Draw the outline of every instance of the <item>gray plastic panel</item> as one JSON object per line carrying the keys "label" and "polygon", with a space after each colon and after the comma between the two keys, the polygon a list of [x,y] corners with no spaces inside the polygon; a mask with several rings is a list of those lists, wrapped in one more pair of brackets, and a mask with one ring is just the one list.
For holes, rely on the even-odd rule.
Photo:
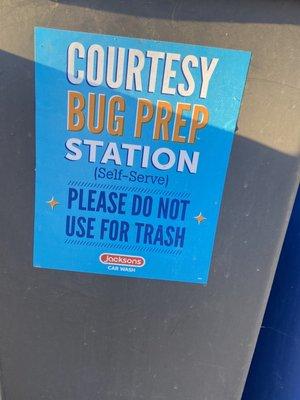
{"label": "gray plastic panel", "polygon": [[[299,178],[299,105],[300,3],[295,1],[177,1],[91,1],[1,0],[1,61],[0,66],[1,114],[0,178],[1,182],[0,209],[0,353],[3,400],[63,400],[223,400],[240,399],[292,206]],[[33,29],[36,25],[95,32],[250,50],[253,56],[228,173],[209,283],[207,287],[178,283],[107,277],[57,271],[37,270],[32,268],[32,242],[34,186],[34,90]]]}

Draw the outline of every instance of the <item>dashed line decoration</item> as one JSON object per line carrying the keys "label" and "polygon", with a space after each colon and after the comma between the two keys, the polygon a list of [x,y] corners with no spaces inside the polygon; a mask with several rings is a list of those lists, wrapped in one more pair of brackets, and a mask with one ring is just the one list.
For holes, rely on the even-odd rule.
{"label": "dashed line decoration", "polygon": [[182,251],[181,249],[170,249],[155,247],[148,247],[133,245],[105,242],[97,241],[93,241],[74,239],[65,239],[64,243],[67,244],[83,246],[97,247],[97,246],[101,247],[114,248],[124,250],[135,251],[148,252],[165,254],[172,255],[179,255],[183,252]]}
{"label": "dashed line decoration", "polygon": [[76,180],[78,181],[68,181],[68,185],[70,186],[74,186],[88,188],[86,187],[95,188],[108,189],[113,190],[142,193],[162,195],[165,196],[180,197],[184,199],[190,198],[191,197],[191,193],[185,192],[180,192],[168,191],[157,189],[141,188],[133,186],[130,187],[126,186],[113,185],[93,183],[80,181]]}

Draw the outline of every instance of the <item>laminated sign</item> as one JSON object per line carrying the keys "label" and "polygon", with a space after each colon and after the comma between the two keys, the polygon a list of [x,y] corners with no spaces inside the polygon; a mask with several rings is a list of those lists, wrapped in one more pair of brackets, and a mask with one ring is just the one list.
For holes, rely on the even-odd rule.
{"label": "laminated sign", "polygon": [[35,29],[36,101],[36,177],[34,267],[207,284],[224,183],[234,133],[250,59],[250,52],[176,43],[40,28]]}

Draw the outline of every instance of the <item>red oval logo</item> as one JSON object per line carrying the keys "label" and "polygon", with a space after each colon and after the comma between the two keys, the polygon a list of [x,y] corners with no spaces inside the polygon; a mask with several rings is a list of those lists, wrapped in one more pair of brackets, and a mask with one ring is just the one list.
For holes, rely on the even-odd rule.
{"label": "red oval logo", "polygon": [[139,256],[128,255],[120,254],[106,253],[102,253],[99,257],[100,262],[104,264],[114,265],[118,265],[136,267],[143,267],[145,264],[145,260],[143,257]]}

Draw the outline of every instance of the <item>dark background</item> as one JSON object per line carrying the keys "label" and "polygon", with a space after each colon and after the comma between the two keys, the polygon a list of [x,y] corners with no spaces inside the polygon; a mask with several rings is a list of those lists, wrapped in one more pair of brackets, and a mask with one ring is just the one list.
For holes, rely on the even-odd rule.
{"label": "dark background", "polygon": [[[299,30],[300,3],[296,1],[165,1],[144,0],[136,1],[90,1],[2,0],[0,4],[1,44],[0,65],[0,183],[0,351],[3,400],[239,400],[241,396],[257,338],[298,185],[299,159],[299,116],[300,100],[299,55],[300,51]],[[58,271],[32,269],[32,250],[35,158],[33,26],[45,26],[68,29],[249,50],[253,55],[228,171],[209,281],[207,286],[144,280],[107,277]]]}
{"label": "dark background", "polygon": [[298,188],[298,193],[284,243],[265,315],[256,347],[244,393],[243,400],[267,400],[271,399],[282,400],[295,400],[300,398],[299,374],[300,370],[300,321],[299,317],[300,305],[300,192]]}

